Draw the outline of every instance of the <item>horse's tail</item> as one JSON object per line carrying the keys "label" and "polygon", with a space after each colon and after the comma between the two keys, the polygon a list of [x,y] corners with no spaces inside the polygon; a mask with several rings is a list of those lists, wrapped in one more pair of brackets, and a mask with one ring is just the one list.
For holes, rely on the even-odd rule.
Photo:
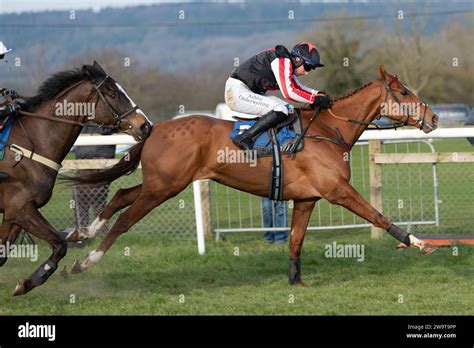
{"label": "horse's tail", "polygon": [[59,179],[70,184],[77,185],[106,184],[114,181],[125,174],[129,174],[136,170],[140,162],[141,154],[145,142],[143,141],[136,144],[129,150],[127,155],[123,156],[118,163],[110,167],[99,170],[89,171],[91,170],[79,170],[75,175],[69,176],[63,176]]}

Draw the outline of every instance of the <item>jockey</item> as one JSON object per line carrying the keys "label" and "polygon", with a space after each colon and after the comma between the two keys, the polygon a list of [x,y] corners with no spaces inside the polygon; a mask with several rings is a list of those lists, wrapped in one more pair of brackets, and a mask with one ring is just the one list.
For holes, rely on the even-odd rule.
{"label": "jockey", "polygon": [[[0,103],[0,131],[10,116],[16,116],[20,109],[20,105],[12,100],[20,97],[17,92],[13,90],[9,90],[4,88],[0,88],[0,95],[5,98],[5,102]],[[6,53],[10,52],[12,50],[6,48],[2,41],[0,41],[0,61],[4,58]]]}
{"label": "jockey", "polygon": [[260,116],[254,124],[247,130],[233,138],[234,144],[246,150],[252,150],[255,138],[260,134],[284,121],[288,115],[294,111],[293,106],[287,102],[274,96],[267,95],[267,91],[280,90],[286,100],[303,103],[311,103],[320,108],[331,108],[330,98],[323,92],[304,86],[296,77],[306,75],[312,70],[324,66],[320,61],[320,55],[316,47],[308,42],[300,42],[290,51],[282,45],[263,51],[252,57],[234,70],[226,83],[225,90],[225,100],[230,109],[239,112]]}

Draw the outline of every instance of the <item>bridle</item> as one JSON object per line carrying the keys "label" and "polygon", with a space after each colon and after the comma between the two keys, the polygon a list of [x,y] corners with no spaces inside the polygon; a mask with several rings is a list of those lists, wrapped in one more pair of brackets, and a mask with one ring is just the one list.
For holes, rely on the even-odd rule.
{"label": "bridle", "polygon": [[[93,84],[93,88],[97,94],[97,98],[95,102],[94,108],[96,108],[99,100],[103,102],[106,107],[111,115],[116,121],[115,125],[110,126],[103,124],[95,122],[82,122],[56,117],[29,112],[22,110],[19,111],[20,114],[31,117],[48,120],[55,122],[63,123],[82,126],[89,126],[103,128],[108,128],[121,130],[120,125],[124,118],[136,111],[139,107],[136,105],[132,106],[132,108],[125,112],[120,115],[115,108],[108,102],[103,93],[100,89],[102,86],[110,76],[106,75],[99,83]],[[60,93],[56,98],[57,99],[66,94],[70,91],[86,81],[88,80],[81,80],[72,85]],[[133,127],[129,124],[128,129],[130,129]]]}
{"label": "bridle", "polygon": [[[407,125],[416,127],[416,126],[420,125],[421,130],[425,124],[426,113],[429,106],[426,102],[420,100],[417,107],[424,107],[424,111],[422,117],[418,114],[414,116],[408,112],[407,114],[403,113],[404,119],[403,121],[395,122],[392,128],[397,128],[401,126],[407,126]],[[397,75],[394,75],[389,83],[386,82],[385,79],[382,79],[385,88],[387,92],[385,96],[384,105],[388,104],[387,103],[389,94],[401,108],[403,111],[402,103],[396,95],[391,87],[392,84],[398,81]],[[379,119],[382,117],[390,118],[390,116],[381,113],[375,118]],[[407,91],[409,89],[405,87]],[[410,123],[411,120],[414,123]]]}
{"label": "bridle", "polygon": [[[132,113],[136,111],[139,107],[136,105],[132,106],[132,108],[125,112],[120,115],[115,108],[110,104],[104,96],[100,88],[105,82],[106,80],[110,78],[108,74],[97,84],[92,85],[96,92],[98,97],[96,101],[95,105],[97,105],[99,99],[105,104],[109,111],[116,121],[116,123],[112,127],[120,130],[120,124],[123,120],[125,118]],[[128,129],[130,129],[133,127],[129,124]]]}

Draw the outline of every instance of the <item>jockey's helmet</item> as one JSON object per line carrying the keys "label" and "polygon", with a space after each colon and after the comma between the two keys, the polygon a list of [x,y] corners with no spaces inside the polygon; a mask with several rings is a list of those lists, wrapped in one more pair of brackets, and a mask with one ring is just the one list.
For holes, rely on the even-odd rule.
{"label": "jockey's helmet", "polygon": [[294,61],[296,68],[304,64],[305,66],[305,70],[308,71],[312,70],[318,67],[325,67],[320,61],[320,55],[318,49],[312,43],[302,41],[296,44],[293,48],[291,52],[292,56],[301,58],[299,62]]}

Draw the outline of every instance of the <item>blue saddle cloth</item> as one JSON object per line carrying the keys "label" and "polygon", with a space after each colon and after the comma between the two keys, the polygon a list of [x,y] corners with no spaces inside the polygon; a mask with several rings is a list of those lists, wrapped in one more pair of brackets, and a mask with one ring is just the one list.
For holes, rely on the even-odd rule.
{"label": "blue saddle cloth", "polygon": [[0,161],[2,158],[3,160],[5,147],[10,135],[13,124],[13,117],[10,117],[5,124],[3,128],[0,132]]}
{"label": "blue saddle cloth", "polygon": [[[278,130],[277,137],[281,148],[282,147],[291,141],[296,137],[296,133],[290,129],[290,125],[288,125]],[[230,135],[232,138],[241,133],[245,130],[251,127],[256,121],[252,120],[247,121],[241,121],[235,122],[233,130]],[[272,147],[271,141],[268,132],[264,132],[257,137],[254,148],[264,148],[271,149]]]}

